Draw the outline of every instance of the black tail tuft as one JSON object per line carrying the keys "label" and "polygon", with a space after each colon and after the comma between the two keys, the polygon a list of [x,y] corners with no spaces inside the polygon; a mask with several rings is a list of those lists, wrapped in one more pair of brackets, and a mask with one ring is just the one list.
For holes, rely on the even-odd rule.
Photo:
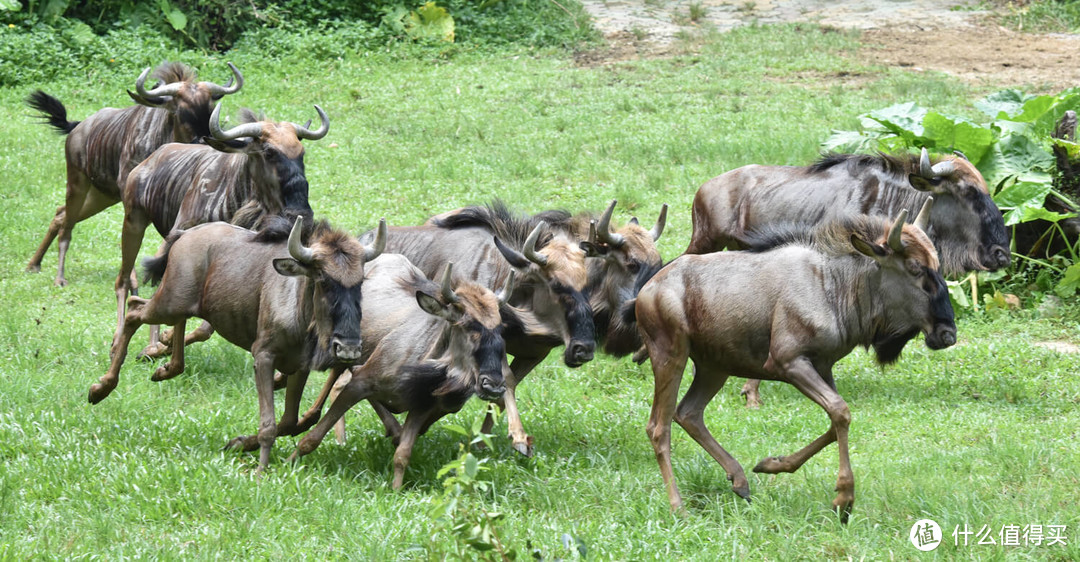
{"label": "black tail tuft", "polygon": [[68,121],[65,106],[56,98],[40,90],[38,90],[29,95],[26,100],[27,105],[34,109],[43,113],[40,117],[42,122],[52,127],[60,134],[65,135],[71,133],[74,128],[81,122],[77,121]]}
{"label": "black tail tuft", "polygon": [[142,263],[144,272],[144,282],[152,286],[158,285],[161,281],[168,265],[168,256],[172,246],[184,231],[179,231],[170,234],[166,239],[158,254],[153,257],[145,258]]}

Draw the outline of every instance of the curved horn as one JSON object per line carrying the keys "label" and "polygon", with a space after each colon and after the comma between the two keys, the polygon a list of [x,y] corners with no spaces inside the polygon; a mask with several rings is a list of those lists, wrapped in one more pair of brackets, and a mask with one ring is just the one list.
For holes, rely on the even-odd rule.
{"label": "curved horn", "polygon": [[385,218],[381,218],[379,222],[378,228],[375,239],[371,246],[365,248],[365,262],[369,262],[377,258],[385,250],[388,230]]}
{"label": "curved horn", "polygon": [[606,243],[611,246],[617,248],[625,244],[625,240],[622,235],[610,231],[610,222],[617,200],[612,200],[597,225],[597,233],[601,242]]}
{"label": "curved horn", "polygon": [[211,133],[213,137],[219,140],[233,140],[242,137],[249,137],[258,138],[262,136],[263,129],[261,123],[245,123],[232,128],[227,131],[222,131],[220,124],[220,111],[223,104],[219,103],[214,108],[208,124]]}
{"label": "curved horn", "polygon": [[923,146],[921,153],[919,164],[919,175],[928,179],[934,177],[934,173],[930,163],[930,161],[927,149]]}
{"label": "curved horn", "polygon": [[151,67],[147,67],[140,75],[137,79],[135,85],[137,94],[146,98],[175,95],[180,89],[182,85],[181,83],[173,83],[156,86],[150,90],[145,89],[145,82],[151,71]]}
{"label": "curved horn", "polygon": [[508,277],[503,287],[497,295],[498,301],[503,304],[507,303],[515,288],[516,280],[515,271],[511,269]]}
{"label": "curved horn", "polygon": [[531,261],[541,266],[546,266],[549,258],[537,252],[535,246],[542,229],[547,226],[546,221],[541,220],[527,237],[523,249],[524,256]]}
{"label": "curved horn", "polygon": [[662,207],[660,214],[653,228],[650,233],[654,242],[660,238],[666,224],[668,206],[665,202]]}
{"label": "curved horn", "polygon": [[932,174],[937,177],[951,175],[955,169],[955,163],[947,160],[938,163],[932,167]]}
{"label": "curved horn", "polygon": [[913,225],[926,232],[929,226],[930,218],[930,214],[934,201],[933,197],[928,197],[914,221]]}
{"label": "curved horn", "polygon": [[313,105],[321,121],[321,127],[315,131],[311,131],[306,127],[293,123],[298,139],[317,140],[322,138],[329,132],[329,120],[327,114],[317,105]]}
{"label": "curved horn", "polygon": [[291,257],[304,264],[311,264],[313,260],[313,251],[309,248],[304,246],[301,241],[301,235],[303,228],[303,216],[298,216],[290,233],[288,240],[288,249]]}
{"label": "curved horn", "polygon": [[960,158],[964,160],[969,160],[966,156],[962,151],[958,150],[953,150],[953,154]]}
{"label": "curved horn", "polygon": [[451,274],[453,265],[453,262],[448,262],[444,270],[441,282],[441,293],[446,304],[450,304],[459,302],[459,298],[453,290],[451,284],[452,278]]}
{"label": "curved horn", "polygon": [[[232,71],[233,75],[226,84],[222,86],[212,82],[205,82],[210,91],[212,96],[217,97],[235,93],[241,89],[244,83],[243,77],[237,68],[233,63],[229,62],[227,64]],[[235,83],[232,81],[235,76]]]}
{"label": "curved horn", "polygon": [[902,229],[908,215],[908,209],[903,209],[891,227],[888,236],[888,246],[898,253],[902,253],[904,249],[901,238]]}

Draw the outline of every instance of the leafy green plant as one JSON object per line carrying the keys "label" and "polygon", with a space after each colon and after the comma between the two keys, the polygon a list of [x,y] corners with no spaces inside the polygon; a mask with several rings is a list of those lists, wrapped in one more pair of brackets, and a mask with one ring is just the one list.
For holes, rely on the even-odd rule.
{"label": "leafy green plant", "polygon": [[[1061,296],[1071,296],[1080,286],[1080,249],[1076,240],[1070,240],[1060,223],[1077,215],[1046,208],[1048,200],[1055,199],[1071,209],[1077,209],[1075,193],[1067,193],[1059,188],[1055,157],[1051,150],[1054,145],[1063,147],[1068,154],[1080,155],[1080,149],[1075,142],[1052,137],[1055,128],[1066,112],[1080,110],[1080,89],[1073,88],[1056,95],[1031,96],[1014,89],[999,91],[975,102],[974,106],[989,119],[984,123],[923,108],[910,101],[869,112],[860,117],[860,128],[856,131],[836,131],[821,144],[824,149],[832,151],[861,152],[877,150],[896,151],[922,147],[938,152],[959,151],[977,167],[988,182],[994,201],[1003,212],[1006,226],[1038,224],[1048,225],[1040,240],[1049,248],[1047,238],[1059,236],[1065,251],[1055,260],[1038,259],[1024,254],[1013,254],[1037,268],[1048,268],[1059,277],[1054,290]],[[980,277],[973,275],[951,285],[954,302],[961,307],[978,307],[977,287]],[[965,283],[972,286],[972,299],[963,298]]]}

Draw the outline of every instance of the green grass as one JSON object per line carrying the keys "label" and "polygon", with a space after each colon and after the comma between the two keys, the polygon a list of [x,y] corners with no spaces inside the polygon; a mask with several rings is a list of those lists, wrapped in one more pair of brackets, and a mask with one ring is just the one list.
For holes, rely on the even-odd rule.
{"label": "green grass", "polygon": [[[748,505],[731,494],[722,469],[678,428],[674,432],[674,466],[689,512],[672,516],[645,430],[652,390],[650,369],[602,357],[575,371],[548,360],[520,387],[519,400],[538,455],[526,460],[502,445],[484,453],[494,491],[478,500],[505,513],[502,538],[524,554],[527,540],[548,558],[577,556],[560,541],[565,532],[582,538],[596,559],[719,559],[917,558],[906,536],[914,520],[932,517],[946,529],[946,542],[932,557],[1077,559],[1079,436],[1080,358],[1033,346],[1037,340],[1079,340],[1076,308],[1067,306],[1067,319],[1036,319],[1032,313],[960,320],[960,344],[937,353],[914,341],[896,366],[882,371],[860,350],[836,368],[838,388],[851,405],[856,504],[850,525],[840,525],[828,507],[836,477],[836,448],[828,448],[794,475],[749,476],[755,503]],[[369,408],[349,414],[349,444],[326,443],[297,466],[283,464],[296,439],[279,439],[267,476],[254,477],[255,456],[220,453],[228,438],[253,431],[258,421],[250,355],[216,338],[187,351],[188,371],[173,381],[150,383],[151,366],[129,358],[115,394],[94,408],[86,403],[87,387],[104,373],[115,316],[112,285],[119,262],[120,207],[78,225],[68,257],[68,288],[54,288],[55,250],[49,253],[38,276],[21,271],[63,196],[63,140],[29,120],[22,89],[0,89],[0,236],[0,293],[8,310],[0,319],[0,559],[89,557],[438,559],[460,548],[433,528],[428,505],[443,491],[435,472],[456,456],[459,437],[438,424],[418,441],[402,493],[389,490],[392,450]],[[903,100],[950,113],[968,113],[974,94],[951,78],[864,67],[850,59],[859,36],[804,27],[752,27],[706,39],[697,54],[579,69],[565,56],[533,57],[489,53],[429,54],[361,53],[318,64],[264,62],[256,51],[229,54],[246,75],[245,90],[223,102],[230,115],[242,104],[302,124],[319,103],[332,118],[330,135],[306,146],[312,206],[336,223],[359,231],[384,216],[393,224],[417,224],[430,214],[499,196],[526,211],[557,207],[600,210],[610,198],[619,198],[619,221],[635,214],[650,225],[664,201],[673,206],[660,251],[670,260],[689,242],[691,196],[704,180],[746,163],[808,163],[831,128],[853,128],[860,113]],[[826,429],[827,416],[790,386],[765,383],[763,410],[745,411],[734,382],[718,396],[706,419],[721,443],[748,468],[767,455],[791,453]],[[950,532],[964,522],[970,526],[1038,523],[1069,525],[1070,546],[953,547]],[[127,84],[73,80],[40,85],[66,102],[73,119],[105,106],[125,106]],[[484,408],[475,401],[447,421],[468,425]],[[858,72],[867,79],[854,85],[829,81],[837,72]],[[223,74],[221,61],[192,61],[214,76]],[[160,239],[149,234],[142,254],[152,254]]]}

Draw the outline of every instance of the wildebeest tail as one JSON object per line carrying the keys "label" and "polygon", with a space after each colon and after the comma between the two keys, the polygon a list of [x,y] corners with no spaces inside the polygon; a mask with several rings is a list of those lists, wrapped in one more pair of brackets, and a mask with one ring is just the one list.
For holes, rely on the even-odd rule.
{"label": "wildebeest tail", "polygon": [[172,246],[184,231],[178,231],[168,235],[165,240],[157,255],[149,258],[145,258],[142,263],[144,272],[144,283],[154,286],[160,283],[168,264],[168,257]]}
{"label": "wildebeest tail", "polygon": [[42,122],[52,127],[60,134],[67,135],[81,122],[77,121],[68,121],[65,106],[56,98],[40,90],[37,90],[28,96],[26,100],[27,105],[36,110],[42,112],[41,118]]}

